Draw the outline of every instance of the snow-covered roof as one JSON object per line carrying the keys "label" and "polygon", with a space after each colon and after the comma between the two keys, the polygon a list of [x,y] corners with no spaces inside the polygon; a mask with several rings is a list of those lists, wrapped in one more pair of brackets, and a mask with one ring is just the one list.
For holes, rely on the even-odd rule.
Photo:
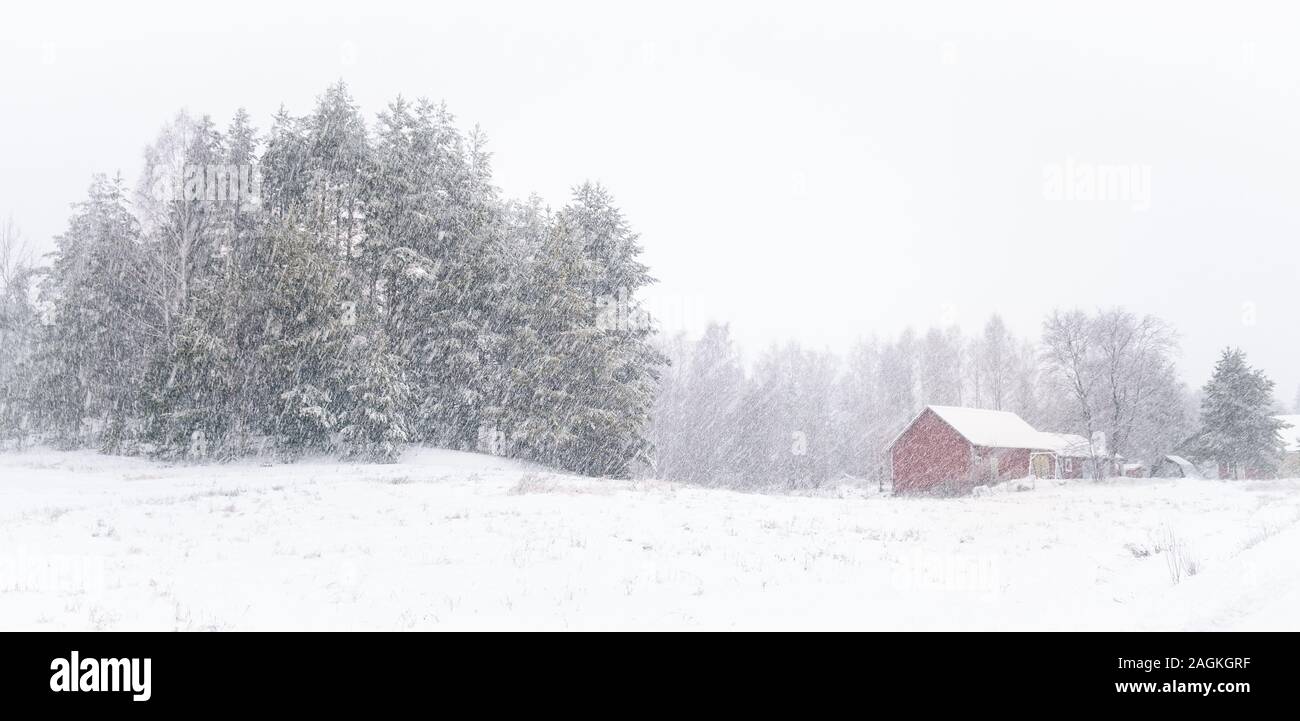
{"label": "snow-covered roof", "polygon": [[974,445],[991,448],[1020,448],[1044,450],[1055,450],[1059,442],[1049,434],[1039,432],[1013,412],[931,405],[927,407]]}
{"label": "snow-covered roof", "polygon": [[1285,442],[1287,452],[1300,452],[1300,414],[1295,414],[1291,415],[1280,415],[1275,417],[1291,426],[1292,427],[1282,429],[1281,434]]}
{"label": "snow-covered roof", "polygon": [[1045,432],[1041,433],[1052,444],[1048,449],[1055,451],[1060,457],[1087,458],[1091,457],[1093,451],[1090,447],[1087,439],[1079,435],[1066,433]]}
{"label": "snow-covered roof", "polygon": [[1198,479],[1202,478],[1202,475],[1195,465],[1183,457],[1176,455],[1165,455],[1164,461],[1175,464],[1182,469],[1182,474],[1184,478]]}
{"label": "snow-covered roof", "polygon": [[1090,448],[1088,438],[1075,434],[1038,431],[1013,412],[961,407],[929,405],[888,444],[891,448],[927,410],[933,412],[975,446],[991,448],[1008,448],[1050,451],[1062,457],[1089,458],[1095,452],[1099,455],[1105,453],[1101,447]]}

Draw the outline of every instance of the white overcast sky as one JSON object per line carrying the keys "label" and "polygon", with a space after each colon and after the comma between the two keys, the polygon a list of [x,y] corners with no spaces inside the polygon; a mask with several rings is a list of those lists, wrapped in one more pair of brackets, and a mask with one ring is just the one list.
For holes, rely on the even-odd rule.
{"label": "white overcast sky", "polygon": [[[574,182],[595,178],[610,187],[643,239],[645,258],[660,281],[649,301],[669,328],[726,318],[751,354],[768,341],[789,338],[842,351],[859,337],[954,320],[973,331],[996,311],[1019,333],[1037,335],[1042,316],[1055,306],[1123,306],[1169,319],[1182,332],[1184,377],[1196,387],[1203,383],[1221,346],[1238,344],[1279,382],[1278,395],[1290,404],[1300,380],[1300,19],[1287,3],[902,3],[666,3],[410,2],[394,5],[358,0],[340,4],[216,3],[4,3],[0,16],[0,208],[41,251],[48,250],[95,171],[138,176],[142,148],[177,109],[211,114],[223,128],[235,108],[246,105],[263,130],[279,104],[301,115],[327,83],[344,78],[369,118],[398,93],[445,100],[466,126],[478,123],[491,138],[498,184],[512,197],[535,192],[558,207]],[[1150,208],[1135,212],[1132,200],[1055,200],[1044,197],[1044,173],[1069,162],[1076,167],[1120,166],[1150,168]]]}

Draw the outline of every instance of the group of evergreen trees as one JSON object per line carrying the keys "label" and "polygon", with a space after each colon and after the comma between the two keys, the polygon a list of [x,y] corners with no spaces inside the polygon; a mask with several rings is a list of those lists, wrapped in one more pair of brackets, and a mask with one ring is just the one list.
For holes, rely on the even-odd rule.
{"label": "group of evergreen trees", "polygon": [[627,476],[642,462],[661,477],[706,483],[809,485],[840,476],[885,478],[888,440],[926,403],[1013,410],[1038,428],[1107,435],[1111,452],[1141,459],[1174,450],[1224,464],[1233,475],[1273,469],[1279,452],[1271,383],[1236,351],[1226,352],[1204,392],[1198,430],[1191,397],[1173,372],[1173,331],[1156,319],[1123,311],[1053,313],[1039,342],[1014,337],[996,315],[972,338],[951,327],[861,343],[845,358],[784,343],[745,364],[724,325],[713,325],[696,341],[679,336],[658,348],[635,294],[651,282],[635,235],[605,189],[584,183],[561,210],[503,198],[492,183],[490,156],[480,132],[461,133],[445,106],[397,98],[369,125],[341,82],[327,89],[307,116],[278,112],[269,131],[260,135],[242,109],[223,133],[208,119],[179,114],[146,150],[144,173],[134,189],[119,178],[96,177],[44,266],[0,256],[0,445],[38,441],[171,458],[224,459],[270,450],[283,457],[321,451],[364,460],[393,460],[411,443],[494,452],[591,475]]}
{"label": "group of evergreen trees", "polygon": [[[646,432],[661,357],[651,344],[652,327],[635,305],[637,291],[653,281],[640,261],[638,240],[605,188],[584,183],[561,210],[502,198],[492,183],[490,157],[480,132],[461,133],[444,105],[396,99],[369,125],[341,82],[327,89],[308,116],[280,111],[263,137],[241,110],[223,133],[206,118],[177,117],[145,152],[145,174],[134,196],[120,178],[96,177],[47,266],[23,273],[24,288],[7,288],[3,329],[8,350],[0,370],[0,422],[7,437],[173,457],[230,458],[272,448],[283,456],[326,450],[361,459],[392,460],[408,442],[493,451],[592,475],[625,476],[648,452]],[[606,322],[610,304],[639,322]]]}

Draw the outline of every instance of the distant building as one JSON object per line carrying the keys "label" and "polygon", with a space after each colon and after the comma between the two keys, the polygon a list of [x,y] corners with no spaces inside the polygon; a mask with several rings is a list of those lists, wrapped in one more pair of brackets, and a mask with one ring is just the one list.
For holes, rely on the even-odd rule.
{"label": "distant building", "polygon": [[1203,477],[1199,470],[1189,461],[1181,456],[1173,455],[1166,455],[1152,467],[1150,476],[1158,478],[1185,478],[1198,479]]}
{"label": "distant building", "polygon": [[945,406],[926,406],[888,446],[894,492],[965,493],[975,486],[1022,478],[1082,478],[1089,474],[1092,455],[1096,452],[1096,444],[1079,435],[1040,432],[1012,412]]}
{"label": "distant building", "polygon": [[1147,470],[1144,464],[1137,462],[1128,462],[1120,465],[1120,475],[1127,477],[1137,478],[1146,477]]}
{"label": "distant building", "polygon": [[1079,435],[1063,433],[1045,433],[1044,435],[1055,438],[1058,444],[1055,450],[1057,461],[1057,470],[1056,477],[1068,479],[1080,479],[1089,475],[1093,455],[1103,450],[1094,444],[1090,444],[1087,438]]}

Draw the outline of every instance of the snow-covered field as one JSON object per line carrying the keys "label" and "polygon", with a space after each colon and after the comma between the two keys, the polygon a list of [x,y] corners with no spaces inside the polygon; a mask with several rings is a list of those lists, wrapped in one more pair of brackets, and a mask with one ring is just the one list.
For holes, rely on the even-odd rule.
{"label": "snow-covered field", "polygon": [[653,482],[616,482],[570,477],[504,459],[436,450],[412,450],[401,464],[380,466],[316,462],[282,465],[174,466],[82,452],[33,451],[0,455],[0,629],[901,629],[1300,629],[1300,480],[1257,482],[1127,480],[1038,484],[1034,490],[955,499],[895,498],[848,487],[816,496],[757,495]]}

